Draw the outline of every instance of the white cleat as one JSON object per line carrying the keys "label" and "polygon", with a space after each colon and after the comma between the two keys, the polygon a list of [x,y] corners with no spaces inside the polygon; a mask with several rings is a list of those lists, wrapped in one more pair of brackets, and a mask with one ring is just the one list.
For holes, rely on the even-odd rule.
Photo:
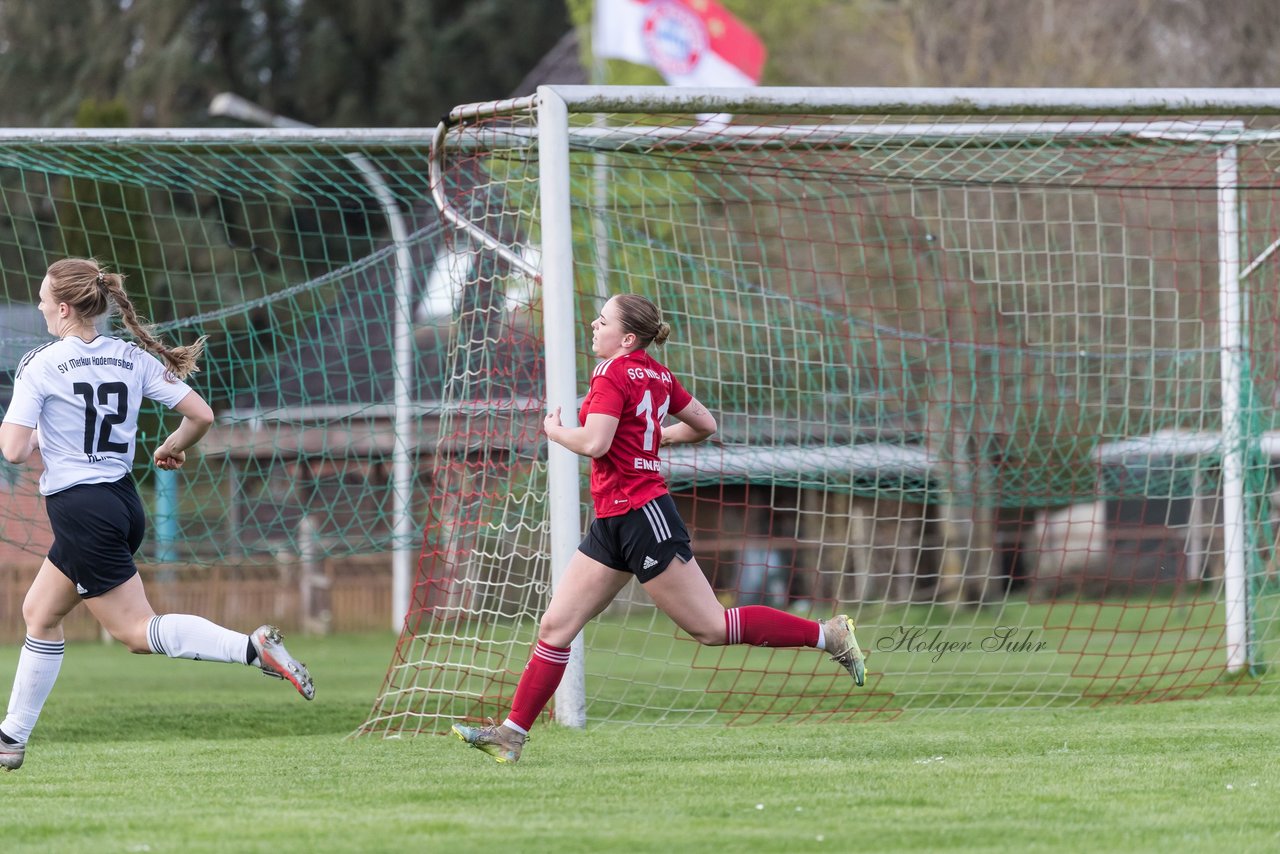
{"label": "white cleat", "polygon": [[264,625],[255,630],[249,637],[258,655],[257,665],[266,676],[285,680],[292,684],[305,699],[310,700],[314,699],[314,687],[312,679],[305,665],[292,657],[282,643],[282,637],[276,626]]}
{"label": "white cleat", "polygon": [[0,740],[0,767],[8,771],[18,770],[24,763],[26,743],[9,745]]}

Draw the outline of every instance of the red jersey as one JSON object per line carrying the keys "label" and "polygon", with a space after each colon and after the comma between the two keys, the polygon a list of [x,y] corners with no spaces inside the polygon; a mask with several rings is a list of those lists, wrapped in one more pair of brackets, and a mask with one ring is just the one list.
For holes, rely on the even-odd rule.
{"label": "red jersey", "polygon": [[667,368],[652,358],[643,349],[601,362],[593,371],[589,389],[579,412],[579,423],[584,425],[590,412],[617,417],[619,422],[609,451],[592,461],[590,485],[596,518],[616,516],[638,508],[667,492],[658,457],[663,421],[668,414],[682,411],[693,399]]}

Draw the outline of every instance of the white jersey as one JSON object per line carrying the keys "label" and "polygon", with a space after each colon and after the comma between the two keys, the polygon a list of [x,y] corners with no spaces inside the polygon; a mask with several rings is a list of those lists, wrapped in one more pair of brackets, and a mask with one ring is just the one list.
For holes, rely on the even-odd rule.
{"label": "white jersey", "polygon": [[131,472],[135,451],[138,415],[143,398],[151,398],[172,409],[192,388],[172,376],[160,360],[132,342],[101,335],[87,343],[75,336],[54,341],[28,352],[21,361],[15,377],[12,400],[3,421],[38,429],[40,450],[45,469],[40,478],[40,492],[46,496],[76,485],[117,481]]}

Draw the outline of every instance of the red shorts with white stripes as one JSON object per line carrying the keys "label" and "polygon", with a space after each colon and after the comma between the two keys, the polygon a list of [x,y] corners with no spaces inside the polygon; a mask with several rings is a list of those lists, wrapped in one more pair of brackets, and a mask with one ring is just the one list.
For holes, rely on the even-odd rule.
{"label": "red shorts with white stripes", "polygon": [[642,506],[621,515],[594,520],[577,550],[613,569],[633,573],[642,584],[651,580],[664,571],[675,557],[687,562],[693,559],[688,532],[671,495],[664,494]]}

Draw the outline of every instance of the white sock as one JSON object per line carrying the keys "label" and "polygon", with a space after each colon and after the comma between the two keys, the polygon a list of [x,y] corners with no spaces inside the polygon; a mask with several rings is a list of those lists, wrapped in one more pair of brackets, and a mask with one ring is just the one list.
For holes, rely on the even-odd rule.
{"label": "white sock", "polygon": [[64,656],[65,642],[40,640],[27,636],[21,652],[5,719],[0,725],[0,730],[11,739],[19,743],[25,743],[35,726],[42,708],[56,681]]}
{"label": "white sock", "polygon": [[165,614],[153,617],[148,623],[148,644],[152,652],[176,658],[246,664],[248,636],[222,627],[202,617],[183,614]]}
{"label": "white sock", "polygon": [[826,650],[826,643],[825,634],[822,621],[818,621],[818,626],[819,632],[817,641],[815,647],[819,650]]}
{"label": "white sock", "polygon": [[528,736],[528,731],[516,724],[509,718],[502,723],[506,727],[522,735]]}

